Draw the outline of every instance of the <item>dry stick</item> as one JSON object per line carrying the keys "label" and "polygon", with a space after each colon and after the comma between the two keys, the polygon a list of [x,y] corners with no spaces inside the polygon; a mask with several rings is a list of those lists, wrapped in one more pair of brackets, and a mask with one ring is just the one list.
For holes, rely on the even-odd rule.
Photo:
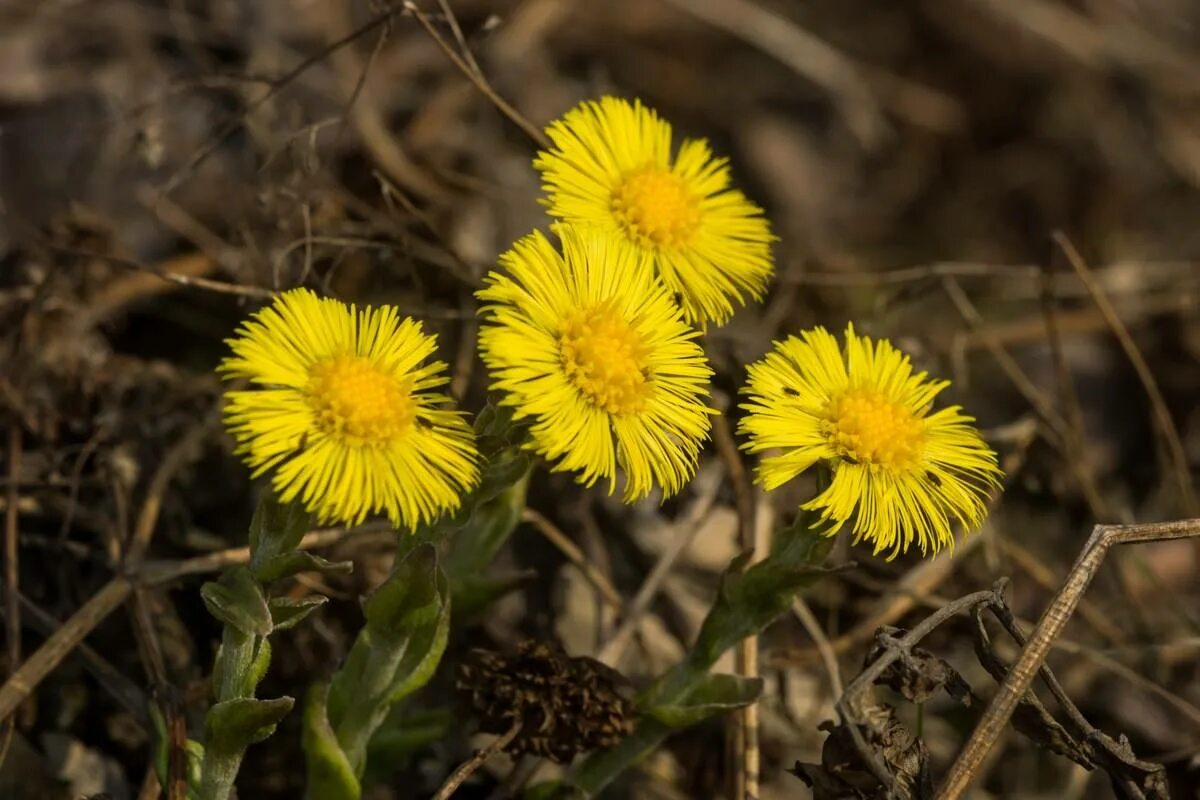
{"label": "dry stick", "polygon": [[[715,443],[734,490],[738,521],[739,543],[743,553],[749,554],[746,567],[757,561],[760,555],[756,551],[755,503],[752,483],[741,458],[727,417],[723,414],[715,418],[713,429]],[[733,717],[741,728],[734,738],[741,743],[739,758],[735,759],[734,799],[757,798],[759,793],[760,752],[759,747],[759,711],[757,702],[752,702]],[[739,674],[751,679],[758,676],[758,638],[755,634],[741,641],[735,653],[736,668]]]}
{"label": "dry stick", "polygon": [[477,68],[473,69],[437,31],[426,14],[410,0],[406,0],[403,5],[404,9],[414,17],[453,63],[470,81],[496,108],[525,133],[541,148],[548,149],[553,145],[546,135],[495,91],[482,73]]}
{"label": "dry stick", "polygon": [[936,611],[897,640],[893,640],[876,661],[862,671],[851,683],[835,704],[835,708],[848,729],[860,755],[884,788],[892,786],[892,776],[865,741],[859,728],[862,719],[861,698],[889,666],[940,625],[954,616],[980,606],[1002,603],[1002,594],[1006,581],[1001,578],[992,589],[976,592],[949,603]]}
{"label": "dry stick", "polygon": [[1040,273],[1039,266],[1031,264],[1008,265],[962,262],[939,262],[931,264],[874,272],[806,272],[794,274],[780,279],[780,283],[789,284],[838,287],[885,286],[924,281],[931,278],[952,277],[977,278],[1002,278],[1006,280],[1036,279]]}
{"label": "dry stick", "polygon": [[[269,289],[226,282],[170,271],[168,267],[170,262],[160,266],[147,265],[133,260],[105,253],[46,245],[47,248],[57,253],[83,258],[92,258],[117,266],[138,271],[183,286],[197,288],[215,292],[259,299],[271,299],[275,293]],[[99,320],[88,320],[92,322]]]}
{"label": "dry stick", "polygon": [[1169,456],[1187,513],[1192,514],[1197,512],[1196,499],[1191,481],[1187,457],[1178,432],[1156,380],[1124,323],[1120,318],[1104,290],[1072,243],[1062,232],[1056,231],[1053,237],[1091,296],[1093,301],[1111,329],[1134,368],[1149,400]]}
{"label": "dry stick", "polygon": [[[330,53],[334,70],[343,91],[347,96],[346,114],[372,161],[395,182],[424,199],[449,200],[449,194],[445,188],[407,153],[390,127],[387,117],[368,91],[362,92],[361,98],[356,88],[365,79],[371,62],[377,55],[387,32],[386,26],[375,48],[366,63],[361,62],[353,48],[343,48]],[[323,22],[333,26],[332,36],[350,27],[349,5],[342,3],[335,4],[325,3],[311,6],[316,11],[326,11],[330,16]],[[403,10],[395,5],[394,12]]]}
{"label": "dry stick", "polygon": [[161,645],[147,605],[147,590],[143,587],[135,587],[131,597],[130,609],[138,651],[156,700],[162,708],[167,730],[167,746],[168,750],[166,784],[168,800],[186,800],[187,790],[187,777],[186,724],[176,697],[171,692]]}
{"label": "dry stick", "polygon": [[[1035,385],[1026,373],[1001,344],[989,335],[984,341],[989,351],[1005,373],[1050,429],[1051,441],[1060,451],[1077,484],[1095,514],[1105,507],[1102,494],[1097,487],[1093,478],[1082,466],[1082,461],[1073,457],[1070,449],[1071,429],[1067,422]],[[946,277],[942,280],[944,289],[965,320],[982,334],[986,333],[983,318],[954,278]]]}
{"label": "dry stick", "polygon": [[219,418],[217,413],[213,412],[198,425],[194,427],[169,449],[153,475],[139,513],[131,539],[126,550],[124,565],[126,571],[136,570],[144,559],[155,531],[165,492],[178,471],[199,455],[197,451]]}
{"label": "dry stick", "polygon": [[482,72],[469,47],[456,16],[453,12],[448,0],[438,0],[439,5],[446,20],[459,46],[460,53],[472,70],[478,74]]}
{"label": "dry stick", "polygon": [[[990,534],[986,530],[966,538],[957,545],[953,557],[944,556],[923,562],[906,573],[895,586],[891,596],[883,598],[872,613],[849,630],[829,642],[831,649],[835,654],[842,654],[870,640],[879,627],[892,624],[919,605],[922,598],[934,592],[941,584],[952,576],[956,568],[965,563],[965,556],[981,545]],[[784,667],[797,666],[815,662],[822,657],[819,649],[815,647],[780,650],[771,655],[768,662],[771,666]]]}
{"label": "dry stick", "polygon": [[402,10],[397,8],[386,10],[349,33],[304,59],[285,74],[270,81],[269,89],[261,96],[248,103],[243,111],[220,126],[183,166],[171,175],[160,190],[162,194],[170,194],[181,184],[188,174],[198,167],[218,149],[231,134],[244,125],[244,120],[302,74],[334,53],[352,43],[361,36],[386,23]]}
{"label": "dry stick", "polygon": [[812,640],[820,656],[830,680],[832,692],[835,696],[841,696],[844,692],[839,666],[836,655],[827,636],[813,612],[803,598],[797,595],[793,602],[793,612]]}
{"label": "dry stick", "polygon": [[860,141],[868,146],[878,144],[888,130],[888,124],[880,104],[887,103],[892,111],[918,125],[944,131],[961,128],[964,118],[960,104],[944,93],[885,70],[853,60],[824,41],[786,18],[746,0],[667,0],[669,4],[745,41],[814,83],[832,95],[848,127]]}
{"label": "dry stick", "polygon": [[[997,537],[997,544],[1002,553],[1008,557],[1036,583],[1044,589],[1054,592],[1061,583],[1043,560],[1010,537]],[[1078,610],[1081,618],[1109,643],[1114,645],[1121,644],[1127,638],[1121,628],[1113,622],[1107,614],[1087,599],[1082,599]]]}
{"label": "dry stick", "polygon": [[701,496],[688,512],[683,520],[675,525],[676,533],[674,540],[661,554],[632,601],[626,606],[625,615],[619,628],[600,649],[596,657],[599,661],[615,667],[640,622],[641,617],[654,599],[675,562],[692,541],[700,528],[700,523],[714,501],[716,494],[709,492]]}
{"label": "dry stick", "polygon": [[[1137,655],[1151,649],[1158,651],[1179,647],[1181,642],[1174,642],[1169,645],[1128,646],[1120,648],[1096,649],[1067,638],[1060,637],[1051,644],[1053,648],[1064,653],[1082,656],[1091,660],[1100,668],[1110,672],[1141,690],[1160,698],[1183,715],[1200,725],[1200,708],[1145,677],[1118,661],[1108,654],[1118,652],[1131,652]],[[934,594],[928,594],[918,599],[919,605],[936,610],[951,601],[947,598]],[[1193,659],[1195,646],[1200,646],[1200,638],[1193,642],[1184,641],[1185,654],[1178,658]],[[1023,629],[1035,628],[1035,622],[1014,616],[1013,621]],[[1080,602],[1078,611],[1085,622],[1084,611],[1090,605],[1085,597]],[[1001,549],[1005,549],[1009,540],[1002,538],[997,540]],[[1060,584],[1056,580],[1049,588],[1056,589]],[[1022,637],[1017,644],[1024,642]],[[1097,629],[1103,636],[1103,630]]]}
{"label": "dry stick", "polygon": [[217,269],[217,263],[206,254],[198,252],[188,252],[169,258],[150,268],[121,277],[108,283],[98,294],[89,301],[73,323],[76,328],[90,327],[97,323],[114,318],[132,303],[172,290],[171,282],[178,284],[203,278]]}
{"label": "dry stick", "polygon": [[28,697],[44,677],[52,670],[101,622],[127,599],[132,589],[132,583],[126,576],[120,575],[113,578],[81,607],[57,630],[17,669],[10,676],[0,689],[0,719],[6,718]]}
{"label": "dry stick", "polygon": [[1124,525],[1097,525],[1062,587],[1040,618],[1017,662],[1013,665],[982,718],[951,768],[937,795],[937,800],[957,800],[974,777],[980,765],[1009,720],[1020,698],[1030,687],[1054,641],[1064,628],[1110,548],[1114,545],[1200,537],[1200,518],[1173,522]]}
{"label": "dry stick", "polygon": [[[1061,442],[1066,440],[1068,433],[1067,423],[1007,351],[998,343],[989,338],[984,340],[989,350],[1005,374]],[[970,326],[978,331],[984,330],[986,322],[956,280],[949,276],[943,276],[942,281],[943,288],[963,318]]]}
{"label": "dry stick", "polygon": [[[0,689],[0,719],[4,719],[15,710],[49,672],[102,621],[118,606],[126,600],[133,588],[132,580],[124,574],[113,578],[35,651],[33,655],[14,672]],[[209,429],[209,421],[188,432],[168,453],[152,478],[125,561],[127,569],[137,569],[150,542],[161,505],[161,498],[174,474],[182,467]],[[10,611],[9,619],[19,622],[19,617]]]}
{"label": "dry stick", "polygon": [[[135,578],[139,586],[155,586],[190,575],[214,572],[229,566],[249,562],[250,554],[248,546],[221,551],[181,561],[144,562],[139,570],[131,576],[121,575],[114,577],[95,595],[71,615],[9,679],[0,689],[0,720],[10,714],[56,666],[98,625],[130,596]],[[302,538],[297,549],[310,549],[332,544],[351,535],[389,530],[389,526],[382,523],[349,530],[340,529],[312,531]]]}
{"label": "dry stick", "polygon": [[472,758],[462,764],[447,780],[435,795],[433,800],[448,800],[459,787],[464,782],[488,760],[499,751],[508,746],[519,733],[522,726],[522,721],[519,717],[509,730],[486,747],[477,751]]}
{"label": "dry stick", "polygon": [[[147,711],[149,704],[148,697],[138,685],[97,651],[85,643],[81,643],[75,647],[75,654],[97,682],[103,687],[145,732],[152,730]],[[23,619],[28,621],[29,626],[45,636],[50,636],[62,625],[61,621],[42,609],[26,596],[21,595],[20,600],[24,612]]]}
{"label": "dry stick", "polygon": [[[226,549],[180,561],[146,561],[137,574],[140,585],[156,586],[191,575],[213,573],[230,566],[247,563],[251,557],[249,547],[239,547]],[[391,531],[391,526],[383,522],[364,525],[351,529],[339,528],[313,530],[306,534],[297,545],[297,550],[307,550],[332,545],[351,536]]]}
{"label": "dry stick", "polygon": [[598,595],[619,615],[622,611],[623,602],[619,593],[603,573],[588,561],[583,551],[548,519],[537,511],[527,508],[521,513],[521,520],[531,524],[573,564],[596,590]]}
{"label": "dry stick", "polygon": [[[21,660],[20,636],[21,630],[19,597],[18,528],[18,486],[21,456],[21,430],[18,423],[14,422],[9,426],[8,449],[9,462],[4,537],[5,627],[7,642],[7,661],[9,673],[15,673]],[[7,714],[0,714],[0,721],[5,721],[3,737],[0,741],[0,766],[4,763],[14,734],[17,722],[15,718],[9,719]]]}
{"label": "dry stick", "polygon": [[[1043,272],[1041,304],[1044,324],[1055,370],[1058,387],[1058,399],[1065,424],[1063,447],[1069,463],[1083,464],[1087,461],[1083,456],[1084,430],[1083,414],[1063,347],[1057,311],[1050,292],[1050,270]],[[1081,484],[1094,520],[1111,520],[1114,516],[1109,505],[1095,487],[1093,481],[1089,480]]]}

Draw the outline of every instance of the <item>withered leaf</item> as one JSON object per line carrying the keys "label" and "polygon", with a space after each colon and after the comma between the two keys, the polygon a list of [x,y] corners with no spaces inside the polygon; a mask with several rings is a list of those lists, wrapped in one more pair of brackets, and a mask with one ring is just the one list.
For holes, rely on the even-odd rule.
{"label": "withered leaf", "polygon": [[[914,703],[923,703],[940,691],[944,691],[951,697],[965,706],[971,706],[973,697],[971,688],[956,669],[943,659],[924,649],[913,647],[890,665],[875,682],[887,686]],[[902,629],[886,626],[877,631],[875,640],[866,657],[864,666],[873,664],[884,654],[890,645],[890,641],[900,638],[904,633]]]}

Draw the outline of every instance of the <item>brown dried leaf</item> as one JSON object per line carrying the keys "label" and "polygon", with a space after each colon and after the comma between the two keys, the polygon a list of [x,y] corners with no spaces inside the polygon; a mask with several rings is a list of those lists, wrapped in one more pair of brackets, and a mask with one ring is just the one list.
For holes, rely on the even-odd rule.
{"label": "brown dried leaf", "polygon": [[[940,691],[945,691],[949,696],[966,706],[970,706],[973,700],[971,688],[954,667],[944,660],[930,652],[921,648],[914,647],[890,665],[884,673],[876,680],[876,684],[887,686],[914,703],[923,703]],[[903,635],[903,630],[888,626],[877,631],[875,641],[865,657],[864,666],[875,663],[891,645],[892,641]]]}
{"label": "brown dried leaf", "polygon": [[822,763],[818,765],[797,762],[791,771],[812,789],[815,800],[883,800],[894,796],[893,789],[905,797],[922,800],[933,797],[933,789],[928,767],[928,751],[923,742],[900,721],[891,706],[879,705],[867,709],[866,724],[857,726],[867,744],[894,778],[894,787],[883,786],[862,757],[854,742],[852,731],[848,726],[825,722],[820,728],[830,732],[822,751]]}

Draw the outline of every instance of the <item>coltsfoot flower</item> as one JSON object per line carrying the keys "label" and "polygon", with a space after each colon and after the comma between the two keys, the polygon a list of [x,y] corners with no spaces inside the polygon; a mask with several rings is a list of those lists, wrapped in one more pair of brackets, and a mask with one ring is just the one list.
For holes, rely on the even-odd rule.
{"label": "coltsfoot flower", "polygon": [[672,158],[672,126],[640,103],[606,96],[598,101],[584,102],[545,129],[554,146],[538,155],[533,164],[541,173],[550,215],[571,223],[596,225],[612,237],[621,250],[649,255],[667,289],[678,297],[688,323],[724,323],[747,298],[760,298],[773,271],[770,243],[774,240],[762,211],[740,192],[729,187],[730,177],[726,159],[714,157],[705,140],[684,140]]}
{"label": "coltsfoot flower", "polygon": [[748,452],[781,451],[760,459],[756,479],[770,491],[821,461],[833,474],[828,486],[803,509],[818,511],[831,536],[851,522],[856,543],[862,537],[873,543],[875,554],[887,550],[891,559],[915,542],[923,554],[953,545],[952,519],[968,530],[979,527],[986,514],[986,498],[1002,476],[995,455],[957,405],[929,413],[933,400],[950,382],[930,379],[924,371],[915,375],[909,358],[886,341],[855,335],[852,325],[847,327],[844,348],[821,326],[776,344],[774,351],[749,367],[749,382],[742,392],[750,398],[739,431],[749,435]]}
{"label": "coltsfoot flower", "polygon": [[243,324],[236,337],[227,341],[234,353],[218,367],[224,378],[248,378],[251,389],[226,392],[225,422],[256,477],[271,470],[273,486],[284,502],[298,499],[323,522],[361,522],[369,513],[384,513],[395,526],[411,529],[457,507],[478,479],[477,453],[471,428],[445,395],[431,391],[447,383],[444,362],[425,362],[435,351],[435,336],[423,334],[421,323],[402,317],[391,305],[359,309],[302,288],[285,292]]}
{"label": "coltsfoot flower", "polygon": [[483,301],[486,320],[479,337],[481,356],[491,372],[493,389],[503,394],[503,404],[514,407],[514,419],[531,418],[531,448],[554,462],[554,470],[578,471],[578,480],[588,486],[605,477],[614,492],[618,466],[625,474],[624,500],[631,501],[646,496],[657,483],[667,496],[678,492],[694,474],[700,447],[710,428],[709,410],[705,404],[711,371],[691,329],[644,259],[598,232],[562,225],[555,228],[562,243],[562,254],[538,231],[520,240],[499,259],[507,274],[492,271],[477,296]]}

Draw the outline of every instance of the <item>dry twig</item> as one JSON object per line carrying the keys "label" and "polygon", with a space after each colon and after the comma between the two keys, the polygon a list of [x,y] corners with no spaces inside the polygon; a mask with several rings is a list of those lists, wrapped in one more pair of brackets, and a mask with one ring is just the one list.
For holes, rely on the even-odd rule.
{"label": "dry twig", "polygon": [[[5,515],[4,548],[5,628],[7,642],[7,666],[10,676],[17,670],[21,659],[20,636],[21,629],[19,597],[18,511],[18,485],[20,474],[21,448],[21,428],[14,422],[9,426],[8,449],[8,479]],[[4,763],[16,726],[15,712],[11,718],[6,714],[0,714],[0,722],[4,727],[0,748],[0,766]]]}
{"label": "dry twig", "polygon": [[410,0],[406,0],[403,5],[404,9],[414,17],[452,62],[489,101],[506,117],[516,125],[535,143],[544,150],[551,147],[549,137],[496,92],[479,69],[466,61],[441,35],[433,25],[428,15]]}
{"label": "dry twig", "polygon": [[1071,241],[1062,232],[1054,232],[1054,239],[1089,292],[1093,301],[1116,337],[1139,377],[1151,406],[1171,464],[1186,512],[1191,515],[1197,512],[1196,499],[1191,480],[1187,457],[1178,431],[1154,376],[1129,332],[1099,283]]}
{"label": "dry twig", "polygon": [[508,746],[519,733],[522,727],[522,720],[519,716],[512,727],[504,734],[493,741],[486,747],[479,750],[467,761],[462,764],[447,780],[434,796],[434,800],[448,800],[461,785],[465,781],[494,755]]}
{"label": "dry twig", "polygon": [[598,595],[618,614],[622,612],[623,602],[620,594],[602,572],[589,562],[581,549],[573,542],[546,517],[533,509],[527,508],[522,511],[521,520],[531,524],[573,564],[596,590]]}
{"label": "dry twig", "polygon": [[1063,586],[1042,615],[1016,663],[1011,668],[990,705],[948,773],[937,795],[938,800],[956,800],[966,789],[1010,718],[1019,700],[1030,686],[1054,641],[1062,631],[1111,547],[1115,545],[1200,537],[1200,518],[1173,522],[1124,525],[1097,525]]}
{"label": "dry twig", "polygon": [[675,524],[674,540],[661,554],[632,601],[626,605],[624,617],[620,626],[599,650],[596,659],[611,666],[616,665],[637,628],[643,615],[657,594],[676,561],[693,540],[700,529],[700,522],[708,512],[715,499],[715,490],[703,492],[695,501],[682,520]]}
{"label": "dry twig", "polygon": [[[759,559],[756,544],[755,504],[753,486],[740,455],[727,417],[723,414],[714,419],[714,439],[720,456],[734,489],[738,521],[739,543],[743,553],[748,553],[747,567]],[[732,718],[739,727],[734,736],[737,751],[733,798],[758,798],[760,765],[758,703],[753,701]],[[742,641],[735,652],[735,663],[738,673],[750,678],[758,677],[758,636],[751,636]]]}

